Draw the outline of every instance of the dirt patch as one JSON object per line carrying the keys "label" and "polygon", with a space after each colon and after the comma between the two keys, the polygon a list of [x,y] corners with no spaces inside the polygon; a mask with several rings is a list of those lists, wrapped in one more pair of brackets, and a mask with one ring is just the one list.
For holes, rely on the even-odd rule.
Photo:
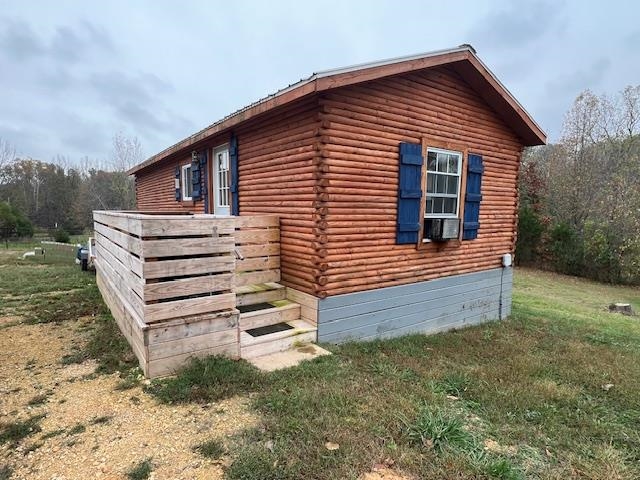
{"label": "dirt patch", "polygon": [[0,316],[0,327],[16,324],[20,323],[23,319],[23,317],[16,315],[8,315],[4,316]]}
{"label": "dirt patch", "polygon": [[371,473],[370,471],[360,476],[358,480],[413,480],[413,478],[400,473],[395,471],[388,467],[384,466],[377,466],[372,469]]}
{"label": "dirt patch", "polygon": [[192,446],[216,437],[224,443],[229,436],[256,424],[257,418],[249,412],[246,399],[235,398],[208,405],[168,406],[160,405],[138,387],[126,390],[115,390],[121,380],[118,375],[93,375],[97,365],[91,361],[80,364],[62,365],[60,359],[71,352],[71,346],[84,340],[78,329],[87,321],[70,321],[63,324],[18,325],[4,329],[0,338],[0,422],[9,423],[39,415],[45,415],[39,424],[41,431],[31,435],[14,447],[7,444],[0,446],[0,464],[8,464],[14,469],[14,479],[120,479],[134,465],[148,458],[152,459],[155,479],[221,479],[226,458],[221,463],[205,459],[192,451]]}

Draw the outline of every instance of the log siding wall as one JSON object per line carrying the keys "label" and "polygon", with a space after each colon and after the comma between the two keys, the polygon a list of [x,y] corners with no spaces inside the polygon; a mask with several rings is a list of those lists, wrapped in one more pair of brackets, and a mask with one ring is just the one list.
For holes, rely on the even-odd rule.
{"label": "log siding wall", "polygon": [[[501,256],[514,250],[517,213],[517,179],[522,143],[496,114],[452,69],[439,68],[421,72],[378,80],[328,92],[320,98],[321,143],[321,162],[319,170],[323,230],[327,239],[322,283],[316,284],[315,293],[321,298],[330,296],[422,281],[445,276],[491,269],[501,266]],[[399,152],[399,142],[421,142],[424,137],[437,142],[464,145],[470,152],[482,154],[485,168],[482,184],[483,197],[480,209],[480,228],[477,240],[427,244],[418,250],[415,245],[395,245]]]}
{"label": "log siding wall", "polygon": [[[315,189],[318,142],[318,103],[316,98],[308,98],[266,114],[235,130],[238,141],[239,175],[238,183],[240,215],[276,214],[280,217],[281,239],[281,284],[309,293],[314,293],[314,274],[316,253],[319,246],[314,218],[316,194]],[[174,168],[187,162],[186,158],[182,160],[167,159],[160,164],[136,173],[137,206],[140,211],[181,211],[204,212],[204,202],[176,202],[174,196]],[[212,149],[229,141],[229,134],[224,134],[193,147],[197,150]]]}
{"label": "log siding wall", "polygon": [[240,215],[257,214],[276,214],[280,217],[281,239],[281,284],[309,293],[313,293],[316,234],[313,217],[316,194],[314,193],[316,144],[318,120],[318,104],[316,99],[303,101],[237,130],[239,155],[239,207]]}
{"label": "log siding wall", "polygon": [[183,212],[200,213],[204,213],[204,201],[175,201],[175,194],[174,184],[175,174],[175,167],[185,165],[191,163],[191,156],[177,159],[167,159],[154,167],[138,173],[135,181],[137,209],[141,211],[154,212],[172,212],[179,213]]}
{"label": "log siding wall", "polygon": [[[500,267],[502,254],[514,250],[517,215],[517,182],[522,142],[476,92],[452,68],[440,67],[340,88],[305,98],[252,119],[235,129],[239,150],[239,214],[278,214],[281,218],[281,255],[282,283],[292,288],[323,298],[330,296],[411,283]],[[399,152],[399,142],[420,142],[424,139],[464,146],[466,151],[483,155],[484,167],[479,231],[477,240],[426,245],[419,249],[414,245],[395,245]],[[203,212],[203,202],[175,202],[173,182],[175,166],[187,162],[188,158],[178,161],[175,156],[135,174],[139,210]],[[228,142],[230,131],[204,140],[191,148],[211,148]]]}

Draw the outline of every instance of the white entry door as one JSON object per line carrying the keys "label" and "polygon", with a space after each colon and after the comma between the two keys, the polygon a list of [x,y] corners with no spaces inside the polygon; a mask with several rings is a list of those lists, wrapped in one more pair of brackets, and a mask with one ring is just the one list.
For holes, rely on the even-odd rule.
{"label": "white entry door", "polygon": [[228,146],[225,145],[214,149],[213,156],[213,174],[214,180],[213,185],[214,207],[214,214],[219,215],[230,215],[230,182],[229,159],[229,153]]}

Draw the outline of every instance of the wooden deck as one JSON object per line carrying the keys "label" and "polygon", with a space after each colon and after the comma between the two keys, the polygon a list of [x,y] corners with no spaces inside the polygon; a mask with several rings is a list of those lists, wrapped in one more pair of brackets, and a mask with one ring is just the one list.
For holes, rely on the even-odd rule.
{"label": "wooden deck", "polygon": [[98,286],[121,330],[131,345],[146,376],[153,377],[171,374],[190,357],[223,354],[233,358],[240,357],[239,312],[236,308],[238,297],[242,305],[251,302],[251,295],[266,296],[252,285],[280,281],[279,220],[276,216],[218,217],[204,214],[184,215],[159,215],[125,212],[95,211],[94,215],[96,244],[96,266]]}

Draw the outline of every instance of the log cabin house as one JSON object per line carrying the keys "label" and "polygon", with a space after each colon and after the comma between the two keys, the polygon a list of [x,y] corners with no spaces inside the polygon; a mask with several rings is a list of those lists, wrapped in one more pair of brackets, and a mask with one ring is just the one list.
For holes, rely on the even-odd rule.
{"label": "log cabin house", "polygon": [[[225,318],[230,333],[223,343],[212,331],[175,348],[164,345],[165,356],[150,351],[155,333],[143,334],[139,340],[148,375],[165,374],[190,355],[221,353],[249,359],[288,349],[299,340],[334,343],[440,331],[504,317],[510,314],[512,276],[510,259],[515,247],[518,197],[517,180],[523,147],[544,144],[546,134],[483,63],[470,45],[456,48],[321,72],[241,109],[131,168],[136,184],[138,234],[143,234],[149,221],[150,243],[175,220],[176,235],[194,235],[187,223],[202,219],[246,219],[229,230],[235,238],[235,280],[224,291],[235,297]],[[127,229],[97,212],[98,245],[116,249],[111,241]],[[165,303],[146,302],[138,311],[155,315]],[[157,284],[143,279],[143,292],[157,292]],[[110,270],[111,286],[118,282],[117,271],[125,262]],[[176,357],[155,369],[154,358]],[[122,303],[111,299],[110,307],[122,310]],[[145,318],[136,321],[152,329]],[[144,271],[155,263],[143,262]],[[168,321],[162,314],[151,319]],[[208,260],[184,257],[190,262]]]}

